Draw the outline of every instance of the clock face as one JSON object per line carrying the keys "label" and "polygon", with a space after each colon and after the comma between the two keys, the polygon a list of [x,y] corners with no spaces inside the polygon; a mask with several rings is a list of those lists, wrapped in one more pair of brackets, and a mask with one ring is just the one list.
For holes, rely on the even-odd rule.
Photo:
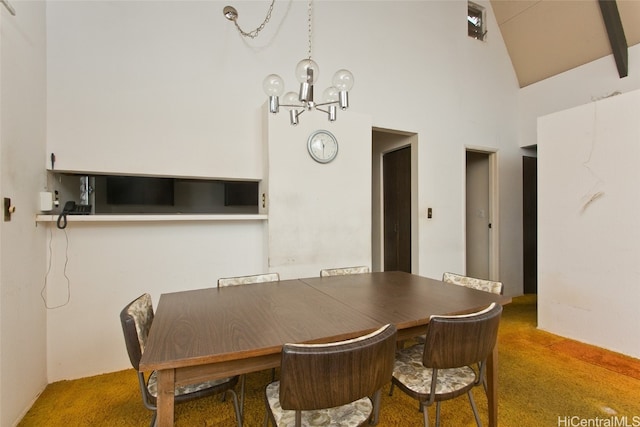
{"label": "clock face", "polygon": [[320,163],[327,163],[331,161],[336,157],[338,150],[338,142],[334,135],[325,130],[319,130],[314,132],[309,136],[308,143],[308,152],[314,160]]}

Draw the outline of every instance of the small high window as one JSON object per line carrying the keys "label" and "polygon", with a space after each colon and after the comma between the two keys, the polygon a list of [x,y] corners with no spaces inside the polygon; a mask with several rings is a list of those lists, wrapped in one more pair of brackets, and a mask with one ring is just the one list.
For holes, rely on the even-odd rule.
{"label": "small high window", "polygon": [[468,4],[468,36],[480,40],[484,40],[486,33],[485,16],[485,12],[484,8],[474,3],[470,2]]}

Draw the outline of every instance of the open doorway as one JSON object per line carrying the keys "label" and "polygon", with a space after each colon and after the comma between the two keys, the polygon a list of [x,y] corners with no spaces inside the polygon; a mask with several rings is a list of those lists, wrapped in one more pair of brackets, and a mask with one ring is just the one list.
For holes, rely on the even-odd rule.
{"label": "open doorway", "polygon": [[372,132],[372,271],[386,271],[397,270],[411,272],[417,271],[417,134],[402,131],[374,128]]}
{"label": "open doorway", "polygon": [[496,174],[495,169],[496,153],[472,149],[466,149],[466,189],[465,193],[466,207],[466,275],[474,277],[492,280],[498,280],[498,257],[497,244],[498,240],[497,195]]}
{"label": "open doorway", "polygon": [[525,294],[537,294],[537,158],[534,156],[523,156],[523,290]]}

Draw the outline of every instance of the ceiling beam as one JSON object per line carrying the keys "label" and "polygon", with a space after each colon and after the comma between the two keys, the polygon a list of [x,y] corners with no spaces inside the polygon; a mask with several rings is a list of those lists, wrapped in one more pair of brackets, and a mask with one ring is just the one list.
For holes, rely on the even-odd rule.
{"label": "ceiling beam", "polygon": [[628,47],[616,1],[617,0],[598,0],[604,22],[606,27],[609,40],[620,78],[628,76]]}

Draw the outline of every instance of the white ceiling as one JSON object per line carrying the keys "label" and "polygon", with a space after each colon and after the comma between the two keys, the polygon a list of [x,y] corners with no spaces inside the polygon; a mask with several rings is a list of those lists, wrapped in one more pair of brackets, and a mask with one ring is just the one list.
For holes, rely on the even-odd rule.
{"label": "white ceiling", "polygon": [[[521,87],[531,84],[611,54],[612,50],[599,6],[598,0],[491,0],[491,4]],[[640,0],[616,0],[628,46],[640,43]],[[614,57],[612,71],[617,73]],[[491,27],[487,36],[491,38]]]}

